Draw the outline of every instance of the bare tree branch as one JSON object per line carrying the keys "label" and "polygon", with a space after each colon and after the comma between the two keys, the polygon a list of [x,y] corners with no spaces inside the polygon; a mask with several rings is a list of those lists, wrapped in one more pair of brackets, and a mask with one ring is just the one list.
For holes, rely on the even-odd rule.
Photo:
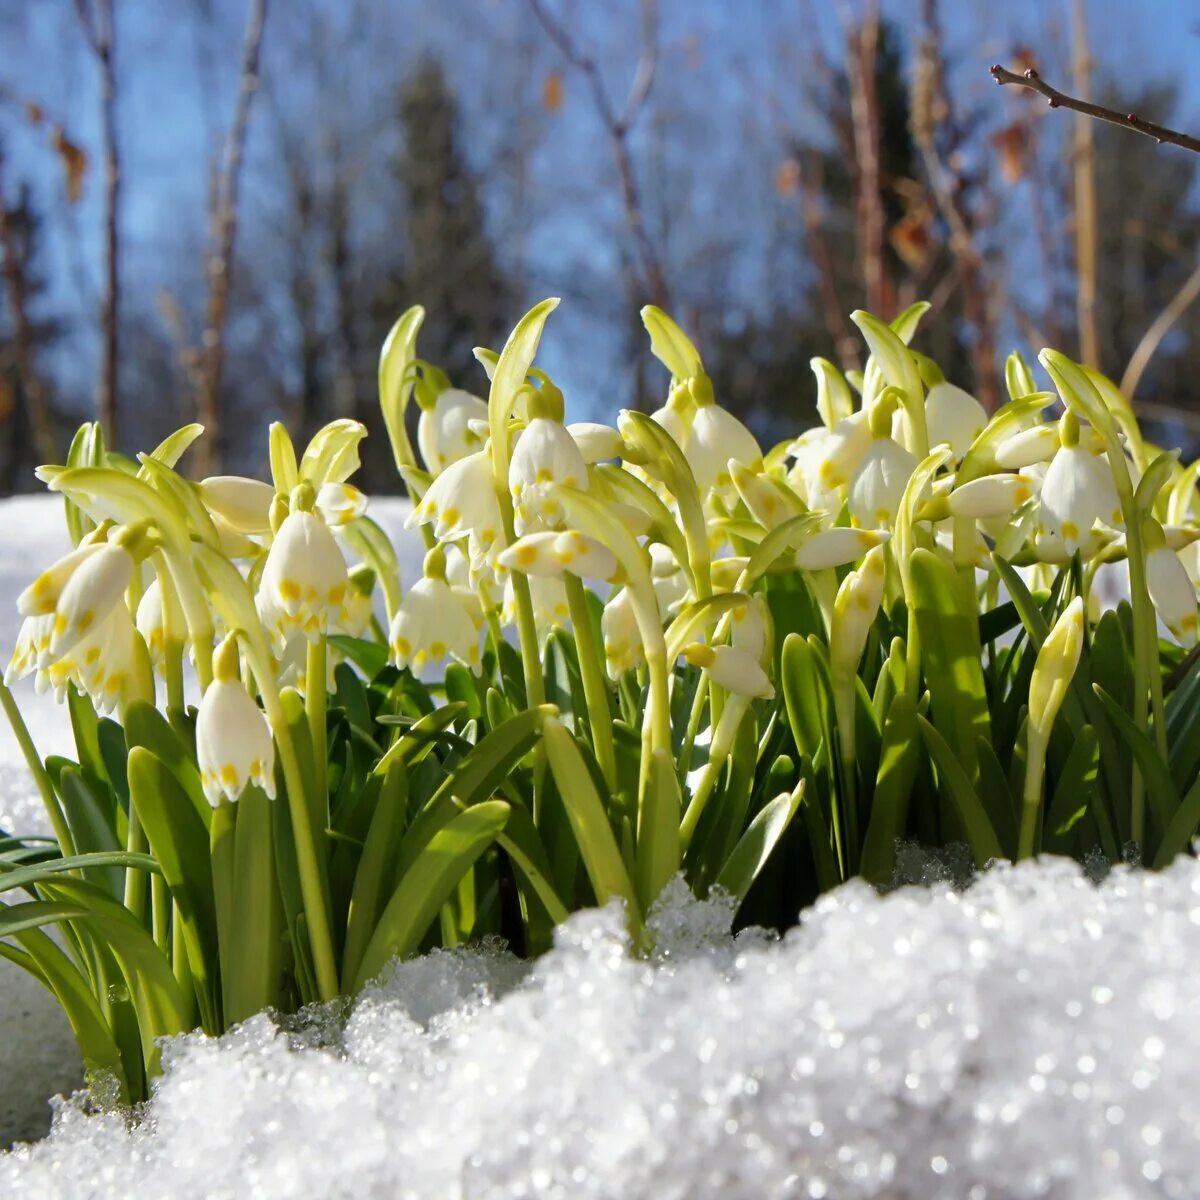
{"label": "bare tree branch", "polygon": [[207,435],[198,445],[197,469],[207,474],[220,465],[222,448],[220,390],[224,356],[224,332],[227,319],[238,212],[239,184],[251,104],[258,86],[260,56],[267,11],[267,0],[252,0],[244,36],[239,88],[234,116],[225,144],[222,164],[215,182],[212,247],[207,266],[208,298],[203,347],[204,358],[201,370],[201,388],[198,404],[199,421],[205,426]]}
{"label": "bare tree branch", "polygon": [[1132,401],[1141,378],[1152,357],[1165,336],[1191,305],[1200,295],[1200,263],[1198,263],[1176,293],[1147,329],[1137,345],[1121,378],[1120,387],[1123,394]]}
{"label": "bare tree branch", "polygon": [[669,307],[669,292],[662,263],[646,224],[643,205],[629,145],[629,134],[652,88],[657,64],[657,38],[656,0],[642,0],[642,22],[643,50],[632,84],[619,116],[595,59],[581,48],[542,0],[529,0],[530,7],[542,28],[569,64],[585,77],[589,85],[595,108],[608,134],[617,170],[626,222],[633,241],[646,299],[663,308]]}
{"label": "bare tree branch", "polygon": [[1062,107],[1151,137],[1159,143],[1176,145],[1194,153],[1200,153],[1200,138],[1145,120],[1132,113],[1123,114],[1116,110],[1068,95],[1047,84],[1032,67],[1019,75],[998,64],[990,68],[991,74],[999,85],[1015,84],[1032,90],[1047,98],[1049,106],[1053,108]]}
{"label": "bare tree branch", "polygon": [[114,41],[113,0],[96,0],[95,12],[88,0],[75,0],[75,8],[84,37],[96,60],[100,74],[105,173],[105,285],[101,303],[101,323],[103,347],[98,400],[98,417],[109,445],[115,445],[118,432],[119,317],[120,305],[119,218],[121,174],[116,121],[116,78],[114,60]]}

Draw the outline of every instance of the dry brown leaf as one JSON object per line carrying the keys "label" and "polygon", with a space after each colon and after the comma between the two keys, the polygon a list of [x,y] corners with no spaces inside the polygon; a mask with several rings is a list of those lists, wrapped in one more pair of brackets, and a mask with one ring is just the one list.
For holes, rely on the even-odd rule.
{"label": "dry brown leaf", "polygon": [[58,154],[64,169],[68,200],[73,205],[81,198],[83,181],[88,165],[88,157],[86,151],[68,138],[61,127],[56,126],[52,134],[52,146]]}
{"label": "dry brown leaf", "polygon": [[775,178],[775,188],[778,195],[785,198],[793,196],[798,192],[801,182],[801,171],[799,162],[793,158],[788,158],[779,164]]}
{"label": "dry brown leaf", "polygon": [[564,98],[564,81],[561,71],[552,71],[545,77],[542,88],[542,104],[547,112],[556,113],[562,106]]}

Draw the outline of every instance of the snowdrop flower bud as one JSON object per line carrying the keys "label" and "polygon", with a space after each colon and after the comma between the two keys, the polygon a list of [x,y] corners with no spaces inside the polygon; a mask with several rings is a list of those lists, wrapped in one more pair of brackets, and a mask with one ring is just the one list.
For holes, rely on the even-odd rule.
{"label": "snowdrop flower bud", "polygon": [[1060,445],[1057,427],[1052,424],[1041,424],[1012,435],[999,443],[995,450],[994,457],[997,465],[1006,470],[1016,470],[1052,460]]}
{"label": "snowdrop flower bud", "polygon": [[987,424],[987,413],[980,403],[966,391],[951,384],[943,382],[931,386],[926,401],[926,418],[930,445],[949,444],[956,463],[965,456],[971,445]]}
{"label": "snowdrop flower bud", "polygon": [[628,671],[634,669],[645,661],[644,648],[632,601],[632,594],[626,586],[604,606],[601,619],[601,629],[608,675],[615,681]]}
{"label": "snowdrop flower bud", "polygon": [[836,527],[818,532],[802,544],[796,553],[795,560],[797,567],[808,570],[818,570],[834,568],[855,562],[870,550],[890,539],[890,534],[884,531]]}
{"label": "snowdrop flower bud", "polygon": [[481,421],[486,429],[488,413],[487,402],[463,390],[450,388],[439,393],[431,408],[421,410],[418,422],[417,435],[418,447],[428,470],[436,476],[451,465],[479,449],[481,444],[480,436],[472,429],[472,422]]}
{"label": "snowdrop flower bud", "polygon": [[893,524],[905,489],[917,463],[916,457],[890,438],[880,438],[875,440],[860,464],[851,485],[848,497],[848,505],[851,515],[860,526],[867,528],[887,527]]}
{"label": "snowdrop flower bud", "polygon": [[1031,734],[1043,740],[1047,739],[1079,662],[1083,643],[1084,612],[1082,598],[1076,597],[1061,614],[1037,655],[1029,689],[1029,727]]}
{"label": "snowdrop flower bud", "polygon": [[582,578],[612,580],[618,573],[619,567],[615,556],[607,547],[575,530],[560,533],[542,532],[526,535],[499,556],[500,564],[510,569],[516,569],[528,575],[543,577],[559,577],[566,571]]}
{"label": "snowdrop flower bud", "polygon": [[441,664],[449,655],[477,671],[480,665],[480,650],[477,624],[458,594],[445,580],[445,554],[436,547],[426,557],[425,574],[403,597],[392,620],[389,637],[392,659],[399,668],[409,667],[418,672],[427,666]]}
{"label": "snowdrop flower bud", "polygon": [[705,669],[713,683],[734,695],[768,699],[774,696],[774,689],[760,663],[748,652],[726,645],[712,647],[699,643],[693,643],[684,649],[684,657],[692,665]]}
{"label": "snowdrop flower bud", "polygon": [[293,632],[303,632],[310,641],[315,641],[336,617],[345,599],[348,581],[346,563],[332,533],[321,518],[313,512],[300,509],[288,513],[270,547],[260,580],[258,597],[260,614],[271,633],[284,642]]}
{"label": "snowdrop flower bud", "polygon": [[250,478],[238,476],[218,476],[202,480],[199,485],[201,500],[208,511],[238,533],[261,536],[270,532],[270,509],[275,496],[275,490],[272,485]]}
{"label": "snowdrop flower bud", "polygon": [[861,567],[847,575],[840,586],[834,603],[830,637],[831,667],[835,678],[849,678],[856,672],[872,625],[879,610],[883,595],[886,576],[883,547],[877,546],[868,553]]}
{"label": "snowdrop flower bud", "polygon": [[586,490],[588,486],[587,466],[578,446],[562,424],[548,417],[534,417],[521,434],[513,451],[509,469],[509,486],[515,509],[515,526],[520,533],[538,520],[554,526],[563,518],[555,492],[561,486]]}
{"label": "snowdrop flower bud", "polygon": [[617,430],[603,424],[588,422],[577,422],[566,425],[567,431],[575,442],[586,463],[589,464],[622,457],[625,448],[623,438]]}
{"label": "snowdrop flower bud", "polygon": [[1148,552],[1146,559],[1146,576],[1149,593],[1158,615],[1180,644],[1189,649],[1197,643],[1197,607],[1196,590],[1179,556],[1165,544]]}
{"label": "snowdrop flower bud", "polygon": [[697,409],[684,452],[702,499],[715,489],[719,492],[727,491],[732,485],[729,464],[734,461],[753,470],[761,469],[762,451],[750,430],[730,412],[713,403],[707,403]]}
{"label": "snowdrop flower bud", "polygon": [[203,695],[196,721],[196,748],[202,786],[207,800],[215,809],[223,800],[237,801],[250,783],[258,784],[272,800],[275,795],[273,739],[265,717],[237,677],[237,648],[235,635],[231,635],[218,646],[213,657],[214,679]]}
{"label": "snowdrop flower bud", "polygon": [[993,474],[976,479],[954,489],[950,494],[947,501],[950,513],[954,516],[984,520],[992,518],[1011,516],[1018,508],[1035,494],[1038,481],[1031,477],[1019,474]]}
{"label": "snowdrop flower bud", "polygon": [[1068,446],[1060,446],[1046,473],[1041,492],[1041,522],[1048,531],[1061,537],[1069,553],[1073,553],[1097,520],[1113,526],[1120,525],[1122,518],[1118,497],[1107,460],[1078,445]]}

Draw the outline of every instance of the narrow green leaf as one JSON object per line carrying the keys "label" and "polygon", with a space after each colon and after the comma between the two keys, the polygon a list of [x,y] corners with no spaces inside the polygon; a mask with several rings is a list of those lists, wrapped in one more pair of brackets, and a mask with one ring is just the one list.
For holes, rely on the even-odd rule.
{"label": "narrow green leaf", "polygon": [[887,886],[893,879],[896,843],[904,832],[909,804],[917,769],[920,744],[916,704],[905,692],[898,692],[892,701],[884,723],[880,754],[880,763],[860,860],[860,874],[878,887]]}
{"label": "narrow green leaf", "polygon": [[806,782],[803,778],[791,793],[783,793],[772,800],[759,811],[726,861],[716,881],[718,886],[735,897],[739,906],[798,811],[804,798]]}
{"label": "narrow green leaf", "polygon": [[[652,752],[643,805],[639,813],[635,858],[635,872],[638,898],[643,912],[648,911],[664,887],[680,868],[680,834],[681,802],[678,781],[672,760],[665,750],[659,749]],[[570,799],[566,803],[570,812]]]}

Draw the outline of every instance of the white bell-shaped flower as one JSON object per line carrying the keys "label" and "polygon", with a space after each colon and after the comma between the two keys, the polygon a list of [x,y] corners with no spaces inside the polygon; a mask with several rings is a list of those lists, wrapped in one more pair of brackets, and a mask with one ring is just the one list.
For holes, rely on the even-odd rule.
{"label": "white bell-shaped flower", "polygon": [[217,476],[202,480],[199,485],[201,501],[210,514],[221,519],[231,530],[248,535],[261,535],[270,533],[270,509],[276,493],[272,485],[255,479],[239,476]]}
{"label": "white bell-shaped flower", "polygon": [[697,409],[684,451],[701,497],[706,497],[711,491],[726,492],[733,486],[729,466],[731,460],[753,470],[761,468],[762,453],[757,441],[748,428],[730,412],[716,404],[704,404]]}
{"label": "white bell-shaped flower", "polygon": [[690,426],[686,416],[676,405],[668,404],[656,410],[650,414],[651,419],[666,431],[681,449],[685,449],[687,444],[690,432]]}
{"label": "white bell-shaped flower", "polygon": [[966,391],[943,381],[930,388],[926,401],[926,420],[930,447],[948,443],[956,463],[964,457],[975,439],[987,424],[987,413],[981,404]]}
{"label": "white bell-shaped flower", "polygon": [[808,570],[819,570],[835,568],[855,562],[873,548],[889,540],[890,534],[882,530],[858,529],[836,527],[820,531],[804,542],[796,552],[795,561],[797,567]]}
{"label": "white bell-shaped flower", "polygon": [[809,484],[810,491],[828,494],[848,485],[857,473],[861,463],[872,447],[873,440],[867,412],[860,411],[838,422],[827,436],[816,441],[811,463],[806,466],[806,473],[815,472]]}
{"label": "white bell-shaped flower", "polygon": [[54,613],[42,615],[26,617],[20,627],[11,658],[4,675],[5,686],[10,686],[16,681],[38,671],[38,692],[44,691],[49,684],[46,668],[51,660],[49,650],[54,623]]}
{"label": "white bell-shaped flower", "polygon": [[481,421],[486,428],[488,411],[486,402],[464,390],[451,388],[440,392],[431,408],[422,411],[418,420],[417,437],[419,449],[428,470],[435,476],[457,461],[480,449],[482,440],[472,427],[472,422]]}
{"label": "white bell-shaped flower", "polygon": [[983,520],[1010,516],[1036,493],[1040,482],[1029,475],[1002,473],[983,476],[954,489],[947,500],[952,516]]}
{"label": "white bell-shaped flower", "polygon": [[1165,544],[1148,552],[1146,559],[1146,580],[1150,596],[1159,617],[1184,648],[1190,648],[1197,643],[1197,599],[1195,587],[1178,555]]}
{"label": "white bell-shaped flower", "polygon": [[732,694],[753,698],[769,699],[774,696],[774,689],[768,677],[757,659],[746,651],[727,645],[711,647],[700,643],[693,643],[684,649],[684,656],[688,662],[707,671],[712,682]]}
{"label": "white bell-shaped flower", "polygon": [[995,448],[994,458],[998,466],[1006,470],[1018,470],[1040,463],[1049,463],[1061,445],[1056,424],[1039,424],[1003,439]]}
{"label": "white bell-shaped flower", "polygon": [[641,665],[645,660],[644,647],[632,601],[632,594],[628,587],[621,589],[604,607],[601,619],[601,629],[608,675],[615,681],[627,672]]}
{"label": "white bell-shaped flower", "polygon": [[880,438],[875,441],[862,460],[851,484],[847,500],[850,514],[858,524],[865,528],[889,527],[894,524],[897,512],[906,487],[917,464],[915,456],[890,438]]}
{"label": "white bell-shaped flower", "polygon": [[1040,511],[1041,521],[1046,530],[1061,537],[1069,553],[1074,553],[1097,520],[1112,526],[1120,526],[1122,519],[1119,501],[1107,459],[1079,446],[1060,446],[1046,473],[1042,486]]}
{"label": "white bell-shaped flower", "polygon": [[445,558],[440,548],[427,554],[425,574],[402,598],[391,623],[389,641],[393,660],[397,666],[419,672],[428,666],[440,665],[450,656],[478,671],[480,663],[479,631],[475,620],[458,593],[445,580]]}
{"label": "white bell-shaped flower", "polygon": [[763,661],[766,651],[769,635],[771,620],[765,597],[756,594],[748,604],[744,604],[732,611],[731,636],[731,644],[734,648],[743,651],[759,662]]}
{"label": "white bell-shaped flower", "polygon": [[534,417],[519,436],[510,461],[508,481],[515,509],[515,526],[519,533],[539,522],[552,527],[562,521],[562,511],[556,494],[560,486],[586,490],[588,486],[587,466],[579,447],[561,423],[549,417]]}
{"label": "white bell-shaped flower", "polygon": [[[541,640],[553,629],[566,627],[570,622],[570,606],[564,583],[559,577],[531,576],[527,578],[534,617]],[[501,620],[506,625],[514,625],[519,621],[511,575],[506,582],[501,605]]]}
{"label": "white bell-shaped flower", "polygon": [[557,579],[566,571],[584,579],[611,580],[619,573],[617,558],[607,547],[575,530],[563,532],[544,531],[525,535],[500,555],[499,562],[509,569],[516,569],[527,575]]}
{"label": "white bell-shaped flower", "polygon": [[67,684],[72,682],[89,697],[100,712],[111,712],[120,704],[137,668],[137,641],[139,637],[128,609],[122,604],[113,607],[106,618],[66,652],[52,656],[46,668],[47,680],[60,700],[64,698]]}
{"label": "white bell-shaped flower", "polygon": [[162,591],[159,579],[155,577],[144,591],[136,611],[135,624],[147,646],[152,664],[157,668],[162,666],[165,658],[166,630]]}
{"label": "white bell-shaped flower", "polygon": [[302,633],[311,640],[316,640],[336,618],[345,600],[348,583],[346,563],[332,533],[321,518],[313,512],[296,510],[285,517],[270,547],[260,580],[257,600],[260,615],[269,631],[282,644],[294,633]]}
{"label": "white bell-shaped flower", "polygon": [[675,613],[688,599],[690,590],[687,578],[673,552],[664,543],[650,543],[649,550],[651,562],[651,581],[660,613],[665,616]]}
{"label": "white bell-shaped flower", "polygon": [[367,507],[368,499],[360,490],[345,482],[327,482],[318,489],[314,508],[330,528],[338,528],[362,516]]}
{"label": "white bell-shaped flower", "polygon": [[236,642],[231,636],[214,652],[214,678],[202,697],[196,723],[196,753],[205,797],[214,808],[223,800],[237,801],[250,783],[258,784],[272,800],[275,795],[274,764],[274,745],[267,719],[236,676]]}
{"label": "white bell-shaped flower", "polygon": [[468,536],[473,567],[503,549],[503,526],[489,455],[482,450],[458,460],[446,468],[435,480],[404,523],[407,529],[432,522],[438,542],[455,541]]}

